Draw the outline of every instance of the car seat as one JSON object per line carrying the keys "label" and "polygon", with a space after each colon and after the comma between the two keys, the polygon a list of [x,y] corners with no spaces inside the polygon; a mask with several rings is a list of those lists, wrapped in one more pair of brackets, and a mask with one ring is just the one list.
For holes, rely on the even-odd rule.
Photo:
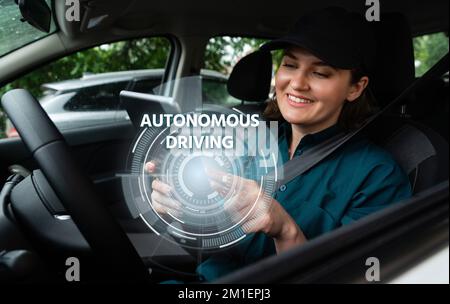
{"label": "car seat", "polygon": [[227,87],[229,94],[242,101],[241,105],[234,107],[237,109],[245,113],[256,114],[262,115],[269,97],[270,89],[270,85],[272,77],[272,58],[269,52],[261,51],[256,51],[244,57],[234,66],[227,83]]}
{"label": "car seat", "polygon": [[[441,182],[448,179],[448,143],[441,135],[431,128],[417,121],[414,116],[408,113],[408,109],[413,105],[423,104],[423,100],[418,100],[412,96],[381,117],[371,126],[369,133],[373,139],[391,153],[394,158],[408,175],[410,180],[413,193],[417,193]],[[377,59],[372,88],[379,106],[384,107],[415,81],[415,70],[412,34],[408,23],[405,17],[398,13],[389,13],[381,16],[381,22],[375,23],[375,31],[377,39]],[[425,87],[434,87],[433,82]],[[437,102],[433,100],[425,100],[430,103]],[[421,91],[417,90],[415,96]]]}

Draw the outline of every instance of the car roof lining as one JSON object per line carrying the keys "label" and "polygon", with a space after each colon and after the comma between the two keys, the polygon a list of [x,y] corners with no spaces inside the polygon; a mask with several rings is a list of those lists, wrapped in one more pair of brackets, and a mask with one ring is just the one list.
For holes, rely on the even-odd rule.
{"label": "car roof lining", "polygon": [[[341,1],[333,0],[312,2],[283,0],[278,1],[279,13],[274,12],[274,4],[262,5],[261,1],[252,0],[246,1],[233,1],[218,9],[216,2],[201,0],[194,1],[172,0],[157,2],[145,0],[117,1],[103,0],[80,0],[83,12],[88,5],[92,9],[99,8],[100,13],[107,9],[111,11],[111,21],[105,27],[80,33],[81,22],[69,22],[64,18],[67,7],[64,1],[54,1],[54,12],[60,31],[1,58],[0,63],[0,84],[3,84],[39,66],[68,54],[97,45],[128,39],[153,36],[173,36],[180,40],[184,52],[190,50],[191,53],[200,48],[213,36],[243,36],[263,38],[273,38],[285,32],[298,17],[297,11],[301,12],[328,5],[342,5]],[[448,31],[448,8],[449,4],[447,0],[412,1],[401,0],[397,1],[382,2],[382,11],[399,11],[408,17],[414,35],[440,31]],[[180,62],[182,70],[178,72],[178,76],[190,75],[194,66],[199,72],[202,62]],[[359,0],[349,0],[344,4],[348,9],[362,11],[367,7]],[[17,60],[17,56],[21,56],[21,60]],[[256,6],[258,13],[254,13]],[[230,16],[234,21],[230,23]]]}
{"label": "car roof lining", "polygon": [[[327,6],[342,6],[342,1],[336,0],[299,1],[281,0],[277,1],[277,7],[273,4],[262,5],[261,1],[254,0],[242,1],[232,1],[218,8],[216,2],[203,0],[192,1],[178,0],[154,1],[143,0],[123,1],[97,0],[81,0],[82,12],[82,20],[78,22],[68,22],[65,18],[66,7],[63,0],[55,2],[55,9],[58,22],[62,31],[69,36],[77,36],[90,31],[81,29],[89,18],[106,14],[109,15],[98,28],[99,31],[105,31],[112,30],[138,34],[148,31],[154,32],[169,31],[177,36],[194,35],[216,36],[225,33],[239,33],[239,35],[262,36],[273,35],[273,37],[283,34],[296,19],[304,12]],[[448,9],[449,4],[447,0],[400,0],[382,2],[382,12],[400,12],[405,15],[412,26],[413,35],[418,35],[435,31],[448,31]],[[364,14],[367,7],[364,1],[356,0],[345,1],[345,7],[350,10],[359,12]],[[234,22],[229,22],[231,17]]]}

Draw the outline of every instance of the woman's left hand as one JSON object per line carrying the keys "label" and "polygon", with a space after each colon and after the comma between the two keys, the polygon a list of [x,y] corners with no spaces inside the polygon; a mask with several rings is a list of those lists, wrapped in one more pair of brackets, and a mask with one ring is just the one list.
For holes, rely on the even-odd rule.
{"label": "woman's left hand", "polygon": [[207,173],[211,180],[211,187],[224,197],[228,194],[232,186],[237,187],[236,191],[233,195],[226,203],[224,207],[236,221],[246,218],[241,225],[246,233],[262,232],[274,238],[276,247],[278,252],[291,248],[293,246],[304,243],[306,239],[303,233],[292,217],[286,212],[279,202],[264,193],[264,192],[255,181],[235,176],[220,171],[208,169]]}

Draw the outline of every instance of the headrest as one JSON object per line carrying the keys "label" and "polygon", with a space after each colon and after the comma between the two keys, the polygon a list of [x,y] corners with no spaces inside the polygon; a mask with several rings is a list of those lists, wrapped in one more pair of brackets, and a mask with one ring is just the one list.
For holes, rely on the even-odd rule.
{"label": "headrest", "polygon": [[270,87],[272,75],[272,59],[270,51],[263,51],[259,50],[242,58],[234,67],[228,81],[227,86],[229,94],[238,99],[245,101],[262,102],[267,100],[270,92]]}
{"label": "headrest", "polygon": [[379,106],[383,107],[389,103],[411,84],[415,79],[415,74],[414,55],[411,29],[405,17],[399,13],[389,13],[380,16],[380,22],[373,22],[375,29],[377,43],[376,56],[376,65],[371,82],[371,86],[374,94],[377,99]]}

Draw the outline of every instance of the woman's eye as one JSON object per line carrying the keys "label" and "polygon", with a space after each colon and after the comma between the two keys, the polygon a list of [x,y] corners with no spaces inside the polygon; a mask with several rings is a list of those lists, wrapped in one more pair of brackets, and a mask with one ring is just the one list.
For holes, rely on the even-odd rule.
{"label": "woman's eye", "polygon": [[283,63],[283,66],[286,67],[291,68],[295,68],[295,65],[293,64],[287,63]]}
{"label": "woman's eye", "polygon": [[324,73],[318,72],[313,72],[314,75],[320,78],[328,78],[329,76],[329,75]]}

